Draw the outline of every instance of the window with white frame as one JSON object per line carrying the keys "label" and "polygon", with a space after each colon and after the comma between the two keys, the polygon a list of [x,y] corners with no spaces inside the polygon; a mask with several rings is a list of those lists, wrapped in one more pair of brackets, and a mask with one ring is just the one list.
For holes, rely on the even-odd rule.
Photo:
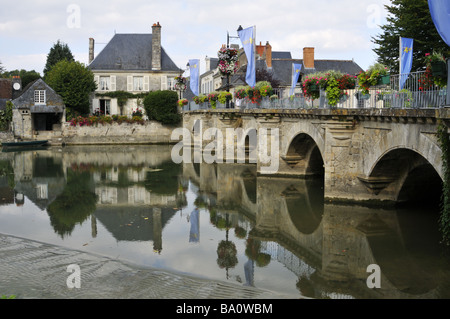
{"label": "window with white frame", "polygon": [[168,76],[167,81],[168,90],[173,90],[177,89],[175,87],[175,79],[171,77],[169,77]]}
{"label": "window with white frame", "polygon": [[99,81],[99,90],[103,91],[107,91],[110,90],[110,76],[100,76]]}
{"label": "window with white frame", "polygon": [[46,103],[46,91],[44,90],[35,90],[34,93],[34,101],[36,105],[45,105]]}
{"label": "window with white frame", "polygon": [[133,87],[134,91],[143,91],[143,77],[141,76],[136,76],[134,77],[133,78]]}

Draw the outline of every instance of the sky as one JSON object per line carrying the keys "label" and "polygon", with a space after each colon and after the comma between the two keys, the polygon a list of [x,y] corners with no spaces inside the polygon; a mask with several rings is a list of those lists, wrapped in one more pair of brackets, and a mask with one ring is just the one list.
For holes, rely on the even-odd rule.
{"label": "sky", "polygon": [[217,58],[217,52],[227,41],[227,31],[231,37],[230,44],[241,44],[236,31],[240,25],[244,28],[255,26],[256,30],[256,44],[270,42],[273,51],[289,51],[294,59],[302,59],[304,47],[315,47],[315,59],[328,59],[353,60],[364,69],[375,63],[377,56],[373,51],[374,45],[370,39],[382,32],[379,26],[386,23],[386,12],[384,5],[389,4],[390,0],[342,0],[338,1],[322,0],[291,0],[287,1],[259,0],[230,0],[226,1],[204,0],[137,0],[123,1],[113,0],[103,1],[72,0],[68,1],[55,0],[16,1],[3,2],[0,14],[0,62],[6,70],[24,69],[33,70],[43,74],[47,56],[52,46],[59,40],[68,45],[76,60],[88,64],[89,37],[95,39],[95,54],[98,54],[116,33],[151,33],[151,26],[158,21],[162,27],[162,46],[178,67],[185,69],[189,59],[199,59],[201,63],[201,72],[204,72],[206,56]]}

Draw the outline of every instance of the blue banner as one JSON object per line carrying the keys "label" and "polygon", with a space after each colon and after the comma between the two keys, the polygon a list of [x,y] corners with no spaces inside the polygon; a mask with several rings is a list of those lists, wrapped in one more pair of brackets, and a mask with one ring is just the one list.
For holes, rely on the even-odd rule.
{"label": "blue banner", "polygon": [[198,96],[199,94],[199,76],[200,70],[199,72],[200,66],[200,60],[198,59],[191,59],[190,61],[189,59],[190,73],[190,88],[194,95],[194,96]]}
{"label": "blue banner", "polygon": [[432,19],[439,34],[446,44],[450,46],[450,2],[447,0],[428,0],[428,3]]}
{"label": "blue banner", "polygon": [[248,63],[247,65],[246,82],[251,88],[255,87],[256,83],[256,66],[255,55],[254,40],[255,42],[254,35],[254,27],[250,27],[242,30],[238,32],[239,37],[241,41],[247,58]]}
{"label": "blue banner", "polygon": [[408,77],[412,67],[413,55],[413,44],[414,40],[409,38],[400,38],[400,50],[401,48],[400,57],[400,90],[402,90],[405,83]]}
{"label": "blue banner", "polygon": [[291,97],[294,93],[294,91],[298,81],[302,67],[302,64],[293,64],[292,85],[291,83],[290,95]]}

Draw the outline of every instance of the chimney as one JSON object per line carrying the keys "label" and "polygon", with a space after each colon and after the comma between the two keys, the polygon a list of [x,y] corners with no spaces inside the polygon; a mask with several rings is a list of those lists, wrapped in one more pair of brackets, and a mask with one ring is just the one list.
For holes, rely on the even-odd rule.
{"label": "chimney", "polygon": [[22,91],[22,81],[20,76],[13,76],[12,81],[12,99],[14,99],[20,95]]}
{"label": "chimney", "polygon": [[205,61],[206,67],[205,65],[206,72],[210,71],[211,69],[211,63],[210,59],[211,59],[210,57],[206,56]]}
{"label": "chimney", "polygon": [[303,60],[304,68],[309,69],[314,69],[314,47],[305,47],[303,50]]}
{"label": "chimney", "polygon": [[89,41],[89,65],[94,59],[94,46],[95,42],[93,38],[90,38]]}
{"label": "chimney", "polygon": [[268,40],[266,43],[265,56],[266,54],[266,64],[268,68],[272,68],[272,48]]}
{"label": "chimney", "polygon": [[152,29],[152,70],[161,70],[161,27],[158,21],[157,23],[153,24]]}

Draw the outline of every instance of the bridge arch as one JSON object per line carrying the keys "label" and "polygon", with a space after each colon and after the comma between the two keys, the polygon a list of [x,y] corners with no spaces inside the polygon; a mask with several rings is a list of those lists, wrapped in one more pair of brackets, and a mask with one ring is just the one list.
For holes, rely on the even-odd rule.
{"label": "bridge arch", "polygon": [[377,195],[382,193],[382,195],[397,203],[407,203],[412,202],[416,204],[425,203],[429,204],[432,203],[438,204],[439,202],[442,190],[442,178],[439,172],[440,167],[436,163],[432,163],[419,152],[409,148],[398,147],[390,149],[383,153],[373,165],[368,178],[372,181],[372,189]]}
{"label": "bridge arch", "polygon": [[307,133],[303,132],[297,132],[287,144],[282,158],[291,168],[296,170],[304,176],[317,175],[324,176],[324,163],[323,150],[313,137]]}

